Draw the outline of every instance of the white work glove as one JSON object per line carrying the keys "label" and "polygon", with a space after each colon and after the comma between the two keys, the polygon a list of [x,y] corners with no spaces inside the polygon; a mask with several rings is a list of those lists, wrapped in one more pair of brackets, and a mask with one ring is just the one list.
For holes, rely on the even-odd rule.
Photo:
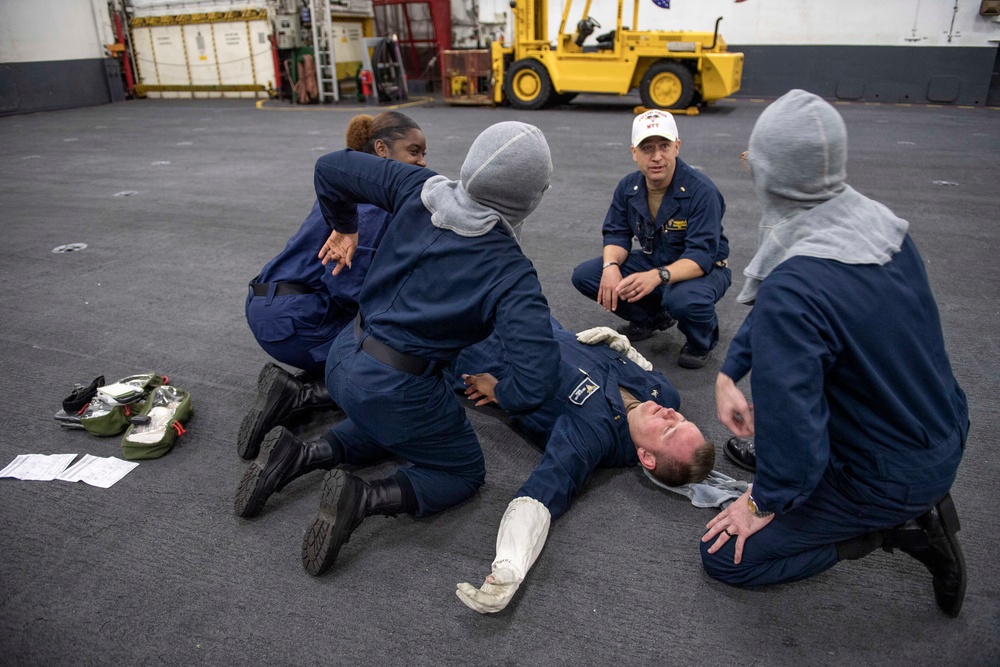
{"label": "white work glove", "polygon": [[580,332],[576,336],[579,342],[590,345],[605,343],[612,349],[622,354],[646,371],[651,371],[653,367],[631,344],[627,337],[608,327],[597,327]]}
{"label": "white work glove", "polygon": [[492,565],[492,572],[486,579],[481,588],[477,589],[468,583],[457,583],[456,595],[466,606],[482,614],[500,612],[507,606],[541,551],[546,540],[551,519],[548,509],[535,499],[522,495],[510,502],[504,514],[498,532],[496,546],[496,557]]}

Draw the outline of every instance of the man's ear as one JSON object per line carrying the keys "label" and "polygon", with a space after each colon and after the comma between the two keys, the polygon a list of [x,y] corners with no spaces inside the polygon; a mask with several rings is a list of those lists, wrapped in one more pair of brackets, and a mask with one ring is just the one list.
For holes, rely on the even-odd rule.
{"label": "man's ear", "polygon": [[630,149],[633,161],[637,163],[637,148],[635,147],[631,147]]}
{"label": "man's ear", "polygon": [[637,454],[641,465],[648,470],[655,470],[657,462],[655,456],[649,451],[644,448],[640,447],[637,450]]}

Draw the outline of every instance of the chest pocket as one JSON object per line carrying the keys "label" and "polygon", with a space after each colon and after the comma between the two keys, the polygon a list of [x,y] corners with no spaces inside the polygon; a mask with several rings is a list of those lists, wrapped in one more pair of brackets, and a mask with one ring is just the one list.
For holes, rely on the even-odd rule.
{"label": "chest pocket", "polygon": [[672,252],[678,254],[683,251],[685,244],[688,222],[686,218],[680,217],[669,217],[661,229],[666,241]]}
{"label": "chest pocket", "polygon": [[658,226],[656,230],[658,238],[656,244],[658,248],[657,256],[653,259],[661,264],[668,264],[676,260],[684,250],[688,220],[688,198],[665,197],[658,212],[657,218]]}

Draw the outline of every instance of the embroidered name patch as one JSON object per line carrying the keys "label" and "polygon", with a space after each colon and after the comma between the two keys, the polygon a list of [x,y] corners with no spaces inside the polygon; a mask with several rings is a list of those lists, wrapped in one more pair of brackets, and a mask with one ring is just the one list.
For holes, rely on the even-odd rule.
{"label": "embroidered name patch", "polygon": [[681,231],[686,230],[687,226],[687,219],[683,220],[669,219],[664,226],[665,231]]}
{"label": "embroidered name patch", "polygon": [[576,405],[583,405],[600,387],[589,377],[585,377],[574,389],[569,396],[569,400]]}

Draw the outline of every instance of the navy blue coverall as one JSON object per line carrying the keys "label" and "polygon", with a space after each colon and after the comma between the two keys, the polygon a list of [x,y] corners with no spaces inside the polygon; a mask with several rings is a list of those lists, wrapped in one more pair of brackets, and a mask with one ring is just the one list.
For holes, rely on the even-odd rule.
{"label": "navy blue coverall", "polygon": [[[630,251],[625,263],[619,267],[623,277],[668,265],[682,258],[693,260],[705,274],[701,277],[658,287],[649,295],[632,304],[619,299],[615,314],[630,322],[644,325],[665,310],[677,321],[679,330],[686,336],[689,350],[696,354],[706,353],[718,344],[719,332],[715,305],[724,295],[732,281],[730,268],[717,265],[728,259],[730,246],[721,226],[726,204],[720,192],[709,178],[677,159],[675,173],[658,210],[656,221],[651,221],[645,178],[639,170],[624,177],[616,188],[602,228],[604,246],[615,245]],[[572,277],[573,285],[586,297],[597,300],[603,270],[603,259],[599,257],[577,265]],[[640,249],[632,250],[633,238],[637,239]]]}
{"label": "navy blue coverall", "polygon": [[[282,252],[267,263],[258,276],[251,281],[245,307],[247,322],[262,349],[276,360],[303,370],[316,377],[323,377],[330,347],[334,339],[357,315],[360,290],[372,259],[390,220],[389,214],[379,208],[365,204],[358,206],[359,244],[350,268],[333,277],[330,269],[322,265],[318,253],[331,232],[316,202],[298,231],[290,238]],[[280,283],[291,283],[302,287],[303,294],[274,294]],[[267,285],[268,294],[260,296],[254,294],[254,283]]]}
{"label": "navy blue coverall", "polygon": [[[639,464],[635,446],[630,435],[620,388],[624,388],[640,401],[652,400],[667,408],[680,409],[679,393],[661,373],[645,370],[605,344],[589,345],[578,342],[574,333],[565,330],[553,319],[552,324],[561,359],[558,371],[558,388],[553,396],[534,411],[511,415],[513,424],[544,451],[539,464],[514,496],[529,496],[546,506],[554,520],[564,514],[593,471],[598,468],[630,467]],[[463,351],[455,363],[455,387],[465,387],[460,374],[489,373],[501,381],[514,371],[506,360],[508,356],[500,339],[496,335]]]}
{"label": "navy blue coverall", "polygon": [[838,560],[835,543],[873,531],[894,527],[927,511],[950,490],[961,458],[969,425],[966,397],[953,375],[945,349],[938,312],[920,255],[909,235],[888,265],[854,265],[810,257],[794,257],[779,264],[761,283],[754,306],[731,344],[721,371],[737,382],[751,369],[757,467],[752,493],[759,510],[775,512],[775,519],[745,541],[741,564],[733,564],[735,540],[729,540],[717,553],[708,554],[709,543],[700,544],[704,567],[711,576],[734,585],[762,585],[803,579],[832,567]]}
{"label": "navy blue coverall", "polygon": [[[533,409],[550,397],[555,390],[559,356],[537,274],[515,239],[499,225],[479,237],[466,237],[434,226],[421,198],[422,184],[436,173],[428,169],[347,150],[325,155],[316,163],[315,184],[324,219],[337,231],[351,233],[357,229],[355,203],[366,202],[390,212],[393,218],[372,263],[360,295],[361,334],[357,337],[353,326],[342,331],[331,348],[326,374],[328,392],[349,417],[332,429],[332,435],[344,446],[345,463],[364,465],[394,454],[411,463],[399,471],[413,487],[419,507],[416,516],[424,516],[454,505],[471,496],[485,481],[485,465],[480,445],[460,402],[441,372],[461,350],[488,337],[495,330],[512,351],[506,356],[514,372],[496,387],[497,396],[514,412]],[[364,339],[369,336],[403,354],[433,362],[421,376],[385,364],[361,349]]]}

